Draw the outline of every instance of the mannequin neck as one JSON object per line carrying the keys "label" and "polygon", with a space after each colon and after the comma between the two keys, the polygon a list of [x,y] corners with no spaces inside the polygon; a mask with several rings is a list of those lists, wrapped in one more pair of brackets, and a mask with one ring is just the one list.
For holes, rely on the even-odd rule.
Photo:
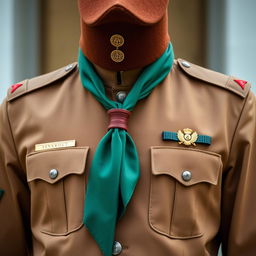
{"label": "mannequin neck", "polygon": [[135,69],[131,70],[123,71],[114,71],[105,69],[95,64],[94,63],[94,67],[96,71],[101,78],[103,82],[106,87],[117,88],[129,88],[131,89],[133,85],[136,81],[142,70],[142,68]]}
{"label": "mannequin neck", "polygon": [[121,91],[126,93],[127,94],[129,93],[141,72],[142,68],[125,71],[114,71],[105,69],[95,64],[93,64],[95,69],[97,73],[101,78],[105,87],[105,90],[106,94],[110,99],[115,101],[117,93]]}

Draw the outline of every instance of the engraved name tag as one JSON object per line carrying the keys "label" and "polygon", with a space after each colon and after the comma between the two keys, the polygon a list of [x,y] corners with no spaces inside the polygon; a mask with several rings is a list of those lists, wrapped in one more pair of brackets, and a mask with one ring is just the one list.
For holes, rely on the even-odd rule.
{"label": "engraved name tag", "polygon": [[36,144],[35,147],[35,151],[41,151],[46,150],[59,148],[74,147],[76,145],[76,141],[74,140],[70,140],[66,141],[62,141],[52,142],[40,144]]}

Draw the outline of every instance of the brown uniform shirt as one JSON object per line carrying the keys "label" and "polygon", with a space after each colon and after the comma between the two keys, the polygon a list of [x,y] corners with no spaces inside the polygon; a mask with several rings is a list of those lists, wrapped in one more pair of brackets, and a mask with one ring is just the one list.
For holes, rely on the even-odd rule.
{"label": "brown uniform shirt", "polygon": [[[193,65],[185,67],[179,59],[165,80],[155,88],[151,94],[137,104],[129,120],[129,131],[135,142],[140,156],[141,175],[134,194],[125,215],[118,223],[115,238],[122,246],[121,256],[215,256],[221,242],[224,256],[256,256],[256,159],[255,155],[256,123],[256,109],[255,98],[247,83],[244,89],[235,82],[233,78]],[[0,186],[5,192],[0,201],[0,256],[21,256],[25,255],[44,256],[101,256],[100,251],[82,222],[87,177],[96,146],[106,132],[108,121],[106,111],[81,84],[77,67],[74,63],[73,67],[63,68],[54,72],[26,81],[14,92],[9,91],[7,98],[1,106],[0,115]],[[161,135],[162,131],[176,132],[185,128],[190,128],[199,134],[211,136],[212,140],[211,145],[203,144],[189,146],[173,141],[163,141]],[[35,144],[63,141],[76,140],[75,147],[53,148],[49,147],[42,151],[35,151]],[[191,180],[183,181],[182,174],[186,169],[191,173]],[[52,169],[57,170],[57,176],[53,178],[49,174]]]}

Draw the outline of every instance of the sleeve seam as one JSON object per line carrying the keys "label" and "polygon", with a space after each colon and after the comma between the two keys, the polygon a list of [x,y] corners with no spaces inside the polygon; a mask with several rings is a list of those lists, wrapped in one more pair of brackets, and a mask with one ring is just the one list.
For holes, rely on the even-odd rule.
{"label": "sleeve seam", "polygon": [[245,107],[249,97],[250,93],[248,93],[244,101],[244,103],[242,107],[241,111],[236,124],[233,135],[231,140],[229,153],[228,156],[227,163],[229,162],[231,155],[231,154],[233,150],[234,143],[236,132],[237,134],[238,127],[240,123],[242,116],[243,116]]}
{"label": "sleeve seam", "polygon": [[20,169],[22,170],[23,169],[21,164],[20,159],[18,154],[17,149],[14,138],[12,129],[10,120],[8,112],[8,109],[9,105],[7,101],[6,104],[6,116],[8,121],[8,125],[10,132],[12,140],[13,145],[15,150],[15,154],[18,160],[18,164]]}
{"label": "sleeve seam", "polygon": [[[9,105],[7,101],[6,102],[6,115],[8,123],[8,127],[11,135],[13,147],[14,147],[16,158],[17,156],[18,161],[17,161],[19,166],[18,166],[20,170],[24,170],[23,169],[21,165],[20,158],[19,158],[15,142],[12,129],[10,120],[8,112],[8,109]],[[26,244],[26,250],[28,254],[29,255],[30,255],[30,251],[28,246]]]}

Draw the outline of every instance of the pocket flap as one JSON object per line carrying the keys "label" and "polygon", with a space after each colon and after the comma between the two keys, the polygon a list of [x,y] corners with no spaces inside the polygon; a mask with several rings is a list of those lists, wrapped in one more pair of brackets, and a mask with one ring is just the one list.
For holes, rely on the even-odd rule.
{"label": "pocket flap", "polygon": [[[30,182],[37,179],[45,181],[52,184],[57,182],[64,177],[70,174],[82,174],[84,171],[89,147],[81,147],[79,148],[73,148],[57,150],[52,150],[32,153],[28,155],[26,159],[27,171],[27,181]],[[52,174],[56,174],[50,177],[50,173],[53,170],[57,170]]]}
{"label": "pocket flap", "polygon": [[[193,149],[189,149],[172,147],[152,147],[151,149],[152,173],[155,175],[161,175],[163,174],[171,176],[184,185],[188,186],[204,182],[212,184],[217,185],[220,172],[222,165],[221,158],[218,154],[210,152]],[[183,175],[184,171],[188,171],[192,175],[188,181],[184,180]]]}

